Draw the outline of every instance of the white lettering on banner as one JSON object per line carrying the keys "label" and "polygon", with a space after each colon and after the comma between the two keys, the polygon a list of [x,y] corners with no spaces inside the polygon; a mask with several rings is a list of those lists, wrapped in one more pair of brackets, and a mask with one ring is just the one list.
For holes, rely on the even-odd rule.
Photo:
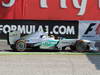
{"label": "white lettering on banner", "polygon": [[44,32],[43,29],[42,25],[40,25],[38,29],[38,31]]}
{"label": "white lettering on banner", "polygon": [[47,1],[48,0],[40,0],[40,7],[43,8],[48,8]]}
{"label": "white lettering on banner", "polygon": [[59,34],[57,30],[59,27],[57,24],[56,26],[54,26],[53,30],[55,34]]}
{"label": "white lettering on banner", "polygon": [[5,25],[3,28],[3,30],[5,33],[10,32],[11,29],[9,25]]}
{"label": "white lettering on banner", "polygon": [[30,26],[26,25],[26,32],[27,34],[31,34],[32,32],[32,26]]}
{"label": "white lettering on banner", "polygon": [[2,6],[6,7],[10,7],[14,5],[15,1],[16,0],[9,0],[9,3],[4,3],[6,2],[2,1]]}
{"label": "white lettering on banner", "polygon": [[67,0],[60,0],[60,7],[63,8],[67,8],[66,1]]}
{"label": "white lettering on banner", "polygon": [[11,30],[14,31],[18,28],[14,25],[12,25]]}
{"label": "white lettering on banner", "polygon": [[[87,4],[88,0],[81,0],[81,3],[79,3],[79,0],[72,0],[73,4],[74,7],[78,9],[80,9],[77,15],[80,16],[84,15],[86,11]],[[14,2],[18,0],[10,0],[8,1],[10,2],[6,3],[2,0],[2,6],[7,7],[11,7],[16,3]],[[40,2],[40,8],[48,8],[48,0],[39,0]],[[60,8],[68,8],[67,0],[58,0],[61,2],[59,4]],[[98,0],[98,6],[100,9],[100,0]]]}
{"label": "white lettering on banner", "polygon": [[66,27],[65,26],[61,26],[59,29],[59,33],[62,34],[66,34]]}
{"label": "white lettering on banner", "polygon": [[59,26],[57,25],[55,26],[54,26],[53,30],[54,34],[66,34],[75,35],[75,31],[74,26],[66,26],[68,27],[61,25],[63,26]]}
{"label": "white lettering on banner", "polygon": [[87,0],[83,0],[81,1],[81,5],[80,6],[78,0],[73,0],[73,3],[76,8],[80,8],[80,10],[78,14],[79,15],[83,15],[85,13],[87,2]]}
{"label": "white lettering on banner", "polygon": [[[16,25],[18,26],[14,25],[0,25],[0,33],[3,31],[4,34],[8,33],[6,32],[15,31],[17,30],[24,34],[32,34],[30,33],[35,32],[35,25]],[[38,31],[43,31],[43,27],[40,25],[38,29]],[[48,28],[47,25],[46,28]],[[47,31],[48,31],[48,30],[47,29]]]}
{"label": "white lettering on banner", "polygon": [[45,30],[48,34],[49,32],[48,33],[49,29],[48,25],[47,24],[45,27],[46,29]]}
{"label": "white lettering on banner", "polygon": [[57,34],[64,35],[64,34],[67,35],[65,34],[70,35],[75,35],[75,26],[71,26],[67,25],[68,26],[63,25],[59,26],[61,25],[54,25],[49,32],[49,28],[50,29],[48,24],[48,26],[46,25],[42,25],[44,26],[40,25],[36,27],[36,25],[11,25],[5,24],[7,25],[0,25],[0,34],[3,33],[5,34],[11,31],[17,31],[15,30],[19,31],[23,34],[30,34],[37,31],[42,31],[42,32],[46,31],[47,33],[54,34],[59,35]]}
{"label": "white lettering on banner", "polygon": [[32,25],[32,32],[35,32],[35,25]]}
{"label": "white lettering on banner", "polygon": [[67,34],[71,34],[75,35],[75,33],[74,26],[69,27],[71,26],[67,26]]}
{"label": "white lettering on banner", "polygon": [[25,26],[23,24],[22,26],[18,25],[18,31],[20,31],[20,32],[25,34]]}

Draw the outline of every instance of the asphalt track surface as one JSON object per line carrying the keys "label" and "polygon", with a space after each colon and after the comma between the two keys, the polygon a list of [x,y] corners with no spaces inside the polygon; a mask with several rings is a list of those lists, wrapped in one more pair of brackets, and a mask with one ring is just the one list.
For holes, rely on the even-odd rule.
{"label": "asphalt track surface", "polygon": [[0,55],[0,75],[100,75],[100,56],[95,55],[97,56],[80,55]]}
{"label": "asphalt track surface", "polygon": [[[7,55],[0,55],[0,75],[100,75],[100,55],[69,55],[57,54],[53,55],[45,54],[36,54],[26,55],[28,54],[24,55],[16,55],[18,54],[13,55],[9,55],[5,54]],[[7,42],[3,41],[0,44],[0,48],[1,52],[12,52],[12,51],[6,43]]]}

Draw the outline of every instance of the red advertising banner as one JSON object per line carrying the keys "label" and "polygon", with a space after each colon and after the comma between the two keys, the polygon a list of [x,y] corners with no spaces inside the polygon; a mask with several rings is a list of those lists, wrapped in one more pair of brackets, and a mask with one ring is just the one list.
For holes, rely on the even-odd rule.
{"label": "red advertising banner", "polygon": [[25,19],[40,20],[100,20],[100,0],[0,0],[0,19]]}

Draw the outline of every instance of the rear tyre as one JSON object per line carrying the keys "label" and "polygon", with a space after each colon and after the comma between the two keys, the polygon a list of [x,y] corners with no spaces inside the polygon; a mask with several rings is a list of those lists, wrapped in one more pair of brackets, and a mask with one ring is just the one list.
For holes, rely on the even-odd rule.
{"label": "rear tyre", "polygon": [[63,51],[67,48],[66,47],[67,46],[62,47],[62,51]]}
{"label": "rear tyre", "polygon": [[14,51],[16,51],[16,49],[15,45],[10,45],[10,48]]}
{"label": "rear tyre", "polygon": [[18,40],[15,45],[16,47],[15,46],[16,50],[17,51],[22,52],[26,50],[26,44],[24,40]]}

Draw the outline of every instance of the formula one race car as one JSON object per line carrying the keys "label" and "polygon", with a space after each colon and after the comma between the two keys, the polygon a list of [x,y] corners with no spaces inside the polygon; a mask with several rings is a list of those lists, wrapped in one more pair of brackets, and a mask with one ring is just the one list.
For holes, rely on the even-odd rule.
{"label": "formula one race car", "polygon": [[7,42],[8,40],[8,43],[13,50],[22,52],[23,51],[24,51],[29,48],[38,49],[36,48],[40,49],[44,49],[59,50],[64,50],[67,48],[65,47],[70,47],[71,50],[84,51],[96,50],[95,45],[94,47],[95,43],[94,41],[84,40],[74,39],[60,38],[55,38],[53,35],[49,36],[48,35],[46,32],[36,32],[29,35],[26,35],[21,37],[21,35],[19,31],[12,31],[14,32],[9,32]]}

